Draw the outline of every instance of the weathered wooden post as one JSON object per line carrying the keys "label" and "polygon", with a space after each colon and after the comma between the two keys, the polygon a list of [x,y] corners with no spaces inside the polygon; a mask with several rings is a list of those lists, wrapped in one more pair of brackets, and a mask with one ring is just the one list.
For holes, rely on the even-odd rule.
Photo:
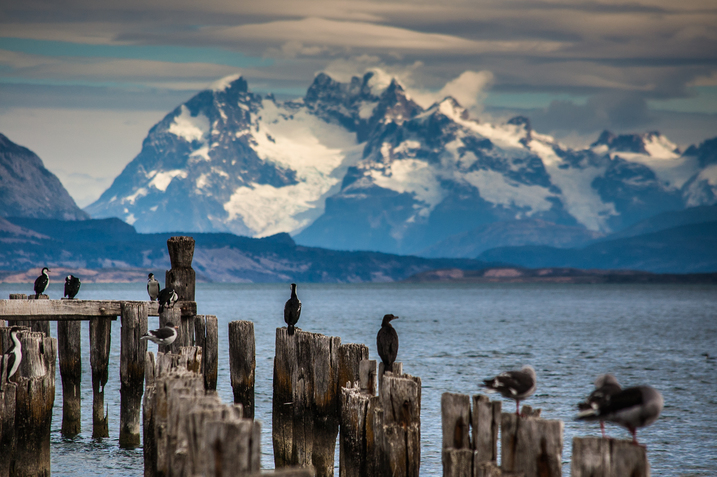
{"label": "weathered wooden post", "polygon": [[369,402],[372,396],[366,392],[362,392],[360,382],[354,382],[352,387],[341,387],[340,414],[340,463],[339,467],[340,477],[360,477],[368,475],[368,458],[366,444],[366,425]]}
{"label": "weathered wooden post", "polygon": [[380,387],[381,379],[386,372],[391,372],[394,376],[399,376],[403,374],[402,362],[394,362],[391,367],[392,368],[387,370],[383,362],[379,362],[378,373],[378,382]]}
{"label": "weathered wooden post", "polygon": [[365,392],[372,396],[376,395],[376,388],[377,364],[376,360],[363,359],[359,365],[359,379],[361,391]]}
{"label": "weathered wooden post", "polygon": [[498,441],[498,435],[501,419],[501,409],[502,405],[500,401],[491,401],[486,395],[474,395],[472,399],[473,408],[471,416],[472,434],[472,441],[475,452],[474,467],[476,470],[479,464],[485,462],[490,462],[497,463],[498,455],[497,449]]}
{"label": "weathered wooden post", "polygon": [[387,372],[380,378],[379,394],[380,412],[376,409],[373,428],[375,443],[375,459],[382,475],[418,477],[420,470],[420,422],[421,400],[421,379],[405,374],[397,376]]}
{"label": "weathered wooden post", "polygon": [[260,424],[256,420],[232,418],[214,421],[208,421],[204,423],[205,444],[208,455],[204,475],[210,475],[220,477],[232,477],[238,475],[257,475],[260,469]]}
{"label": "weathered wooden post", "polygon": [[629,440],[621,440],[597,438],[593,437],[585,438],[574,437],[571,463],[571,477],[618,477],[622,476],[639,477],[650,477],[650,470],[646,449],[641,446],[636,446]]}
{"label": "weathered wooden post", "polygon": [[[177,294],[179,301],[195,301],[195,290],[196,274],[192,267],[192,263],[195,241],[192,237],[180,236],[168,238],[167,243],[168,252],[172,268],[165,273],[165,287],[173,288]],[[177,352],[181,346],[194,346],[194,316],[184,316],[180,313],[170,316],[160,316],[160,327],[171,319],[178,329],[178,338],[170,347],[172,352]]]}
{"label": "weathered wooden post", "polygon": [[316,469],[317,476],[333,476],[335,443],[338,431],[339,403],[338,372],[338,350],[340,346],[340,338],[305,332],[298,329],[290,337],[286,328],[278,328],[276,332],[276,354],[274,362],[272,433],[276,468],[292,465],[303,467],[312,466]]}
{"label": "weathered wooden post", "polygon": [[339,352],[339,373],[338,382],[340,387],[350,386],[350,383],[360,382],[360,363],[364,360],[368,360],[369,354],[368,346],[362,344],[349,343],[340,345]]}
{"label": "weathered wooden post", "polygon": [[[48,338],[50,335],[50,321],[42,321],[34,320],[24,321],[10,321],[11,325],[20,326],[25,326],[31,329],[31,331],[40,332],[44,333]],[[24,299],[33,300],[37,298],[34,296],[36,295],[15,294],[10,294],[10,299]],[[37,299],[49,300],[49,296],[41,293]]]}
{"label": "weathered wooden post", "polygon": [[3,354],[0,358],[0,457],[0,477],[9,477],[10,473],[11,464],[14,459],[15,449],[15,424],[17,383],[7,381],[8,369],[8,363]]}
{"label": "weathered wooden post", "polygon": [[242,404],[244,412],[244,417],[253,419],[255,407],[255,369],[256,365],[255,350],[254,323],[249,321],[233,321],[228,324],[230,372],[234,398],[234,403]]}
{"label": "weathered wooden post", "polygon": [[142,413],[143,443],[144,477],[153,477],[157,475],[157,449],[155,433],[155,407],[156,379],[155,375],[156,371],[156,365],[154,353],[147,351],[145,359],[145,390],[143,398]]}
{"label": "weathered wooden post", "polygon": [[473,477],[473,466],[474,454],[471,448],[470,436],[471,410],[471,401],[468,395],[448,393],[443,393],[441,399],[442,431],[443,438],[442,451],[443,477]]}
{"label": "weathered wooden post", "polygon": [[196,315],[194,321],[195,345],[202,348],[202,373],[204,377],[206,390],[215,391],[217,383],[218,363],[218,321],[216,316],[210,315]]}
{"label": "weathered wooden post", "polygon": [[[170,346],[162,345],[158,345],[158,352],[165,353],[178,353],[180,348],[183,346],[192,346],[184,343],[191,342],[194,334],[193,325],[192,328],[188,328],[183,320],[181,310],[177,305],[171,308],[165,308],[159,315],[159,327],[164,327],[169,322],[173,323],[177,329],[178,336],[174,342]],[[187,336],[191,333],[191,337]]]}
{"label": "weathered wooden post", "polygon": [[121,345],[120,368],[121,387],[120,424],[119,443],[121,448],[135,448],[140,446],[140,416],[143,388],[145,355],[147,350],[147,341],[139,339],[147,330],[147,304],[140,302],[122,302],[121,307]]}
{"label": "weathered wooden post", "polygon": [[513,413],[501,413],[501,467],[503,471],[512,471],[523,472],[526,477],[561,477],[563,433],[563,422],[559,420],[547,420],[531,417],[520,417]]}
{"label": "weathered wooden post", "polygon": [[55,377],[57,349],[57,341],[39,332],[21,332],[17,335],[21,343],[23,351],[23,359],[17,374],[13,378],[17,385],[16,396],[15,433],[15,456],[10,466],[12,475],[18,477],[33,476],[50,477],[50,430],[55,391]]}
{"label": "weathered wooden post", "polygon": [[81,395],[80,390],[82,370],[81,361],[81,320],[60,320],[57,322],[58,348],[59,362],[63,393],[63,416],[61,432],[64,436],[73,437],[81,433]]}
{"label": "weathered wooden post", "polygon": [[92,437],[95,439],[109,437],[108,421],[108,417],[105,411],[104,400],[104,389],[109,377],[108,369],[111,340],[111,318],[95,317],[90,320],[89,325],[90,362],[92,373],[93,405],[93,428]]}

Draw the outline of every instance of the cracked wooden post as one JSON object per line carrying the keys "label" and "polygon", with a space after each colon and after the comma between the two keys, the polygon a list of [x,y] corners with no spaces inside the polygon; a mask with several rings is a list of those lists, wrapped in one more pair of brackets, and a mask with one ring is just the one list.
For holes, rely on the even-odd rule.
{"label": "cracked wooden post", "polygon": [[93,428],[92,435],[93,439],[104,438],[109,437],[108,420],[108,416],[105,410],[104,401],[104,391],[109,375],[109,359],[111,340],[111,318],[95,317],[89,321],[89,332],[90,362],[92,373],[93,405]]}
{"label": "cracked wooden post", "polygon": [[15,445],[14,459],[10,465],[12,475],[19,477],[31,476],[50,477],[50,431],[55,392],[55,380],[57,348],[57,340],[38,332],[21,331],[17,334],[23,350],[23,359],[17,373],[13,378],[16,383]]}
{"label": "cracked wooden post", "polygon": [[377,364],[376,360],[363,359],[359,365],[359,377],[360,387],[362,391],[367,393],[373,397],[376,393],[376,388]]}
{"label": "cracked wooden post", "polygon": [[206,421],[203,426],[205,446],[207,455],[204,474],[219,477],[231,477],[239,475],[258,475],[260,468],[260,436],[261,430],[259,422],[250,419],[232,418]]}
{"label": "cracked wooden post", "polygon": [[340,477],[360,477],[368,475],[368,459],[366,443],[366,430],[369,402],[372,396],[366,392],[362,392],[359,382],[355,382],[351,387],[342,387],[340,405],[340,446],[339,473]]}
{"label": "cracked wooden post", "polygon": [[169,322],[173,323],[177,329],[178,336],[171,345],[158,345],[158,353],[178,353],[180,348],[186,345],[182,344],[191,340],[187,338],[187,334],[191,332],[193,337],[194,332],[193,325],[191,329],[187,329],[187,327],[182,325],[182,321],[181,310],[177,304],[172,308],[165,308],[159,315],[159,328],[164,327]]}
{"label": "cracked wooden post", "polygon": [[559,420],[548,420],[532,417],[520,417],[513,413],[501,413],[501,467],[503,471],[523,472],[526,477],[561,477],[563,433],[563,422]]}
{"label": "cracked wooden post", "polygon": [[421,400],[421,379],[406,374],[399,376],[387,372],[380,378],[379,395],[380,412],[376,407],[374,418],[373,429],[375,452],[374,458],[380,475],[399,477],[407,476],[418,477],[420,470],[420,422]]}
{"label": "cracked wooden post", "polygon": [[399,376],[403,374],[402,362],[394,362],[391,367],[391,369],[387,370],[383,362],[379,362],[378,373],[377,375],[379,387],[380,387],[381,379],[383,375],[387,372],[391,372],[394,376]]}
{"label": "cracked wooden post", "polygon": [[275,464],[277,468],[293,465],[301,467],[314,466],[317,477],[334,476],[334,455],[339,421],[338,354],[340,338],[296,330],[293,336],[289,336],[286,328],[277,328],[276,333],[276,355],[274,360],[272,433]]}
{"label": "cracked wooden post", "polygon": [[353,383],[360,382],[360,363],[364,360],[368,360],[369,354],[368,346],[362,344],[349,343],[343,344],[339,347],[339,375],[338,379],[339,387],[350,387]]}
{"label": "cracked wooden post", "polygon": [[7,381],[7,375],[9,371],[6,355],[0,355],[0,456],[4,456],[0,460],[0,477],[9,477],[10,473],[11,464],[14,459],[15,451],[15,423],[16,405],[17,383]]}
{"label": "cracked wooden post", "polygon": [[81,321],[68,321],[57,321],[57,333],[59,362],[63,394],[63,414],[61,432],[63,436],[73,437],[81,432],[81,378],[82,373],[81,356]]}
{"label": "cracked wooden post", "polygon": [[571,464],[571,477],[617,477],[621,476],[640,477],[650,477],[650,469],[646,449],[641,446],[636,446],[629,440],[606,439],[593,437],[584,438],[574,437]]}
{"label": "cracked wooden post", "polygon": [[501,401],[491,401],[486,395],[474,395],[472,399],[473,408],[471,416],[473,450],[475,450],[474,461],[474,468],[477,469],[479,464],[485,462],[492,462],[497,463],[498,455],[498,435],[501,419]]}
{"label": "cracked wooden post", "polygon": [[218,321],[216,316],[210,315],[196,315],[194,321],[195,345],[202,348],[202,372],[205,382],[205,390],[215,391],[217,384],[218,362]]}
{"label": "cracked wooden post", "polygon": [[155,395],[156,391],[155,382],[156,365],[154,353],[147,351],[145,359],[145,390],[143,398],[142,413],[143,443],[144,477],[155,477],[157,474],[157,450],[155,434]]}
{"label": "cracked wooden post", "polygon": [[[192,265],[195,242],[192,237],[180,236],[168,238],[167,245],[171,266],[165,275],[165,287],[173,288],[177,294],[179,301],[195,301],[195,289],[196,275]],[[194,316],[183,316],[178,312],[160,315],[160,326],[164,326],[167,321],[172,321],[178,329],[178,337],[170,347],[172,352],[177,352],[181,346],[194,346]],[[165,352],[167,350],[159,350]]]}
{"label": "cracked wooden post", "polygon": [[132,302],[122,302],[121,307],[121,350],[120,361],[121,395],[119,444],[121,448],[135,448],[140,446],[140,414],[142,401],[144,374],[144,362],[147,349],[147,340],[140,340],[141,336],[147,332],[147,320],[148,308],[146,303]]}
{"label": "cracked wooden post", "polygon": [[229,346],[229,357],[231,384],[233,390],[234,402],[243,406],[245,417],[253,419],[255,410],[255,369],[256,365],[254,327],[253,321],[233,321],[228,324]]}
{"label": "cracked wooden post", "polygon": [[471,409],[471,401],[469,396],[464,394],[442,393],[441,400],[442,432],[442,449],[443,477],[473,477],[473,467],[474,453],[471,447],[470,437]]}

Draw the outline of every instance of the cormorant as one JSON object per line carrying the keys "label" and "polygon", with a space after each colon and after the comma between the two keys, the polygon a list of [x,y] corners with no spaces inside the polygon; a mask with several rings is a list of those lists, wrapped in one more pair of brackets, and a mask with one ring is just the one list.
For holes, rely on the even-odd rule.
{"label": "cormorant", "polygon": [[397,333],[389,322],[400,317],[390,314],[386,314],[383,318],[381,327],[377,335],[377,350],[386,370],[390,371],[394,362],[396,361],[399,345],[399,341]]}
{"label": "cormorant", "polygon": [[176,339],[177,335],[177,331],[174,324],[168,321],[165,326],[161,328],[154,330],[150,330],[144,335],[139,339],[149,340],[159,345],[169,345],[173,343]]}
{"label": "cormorant", "polygon": [[79,278],[72,275],[68,275],[65,280],[64,295],[66,297],[68,297],[73,300],[80,290],[81,282]]}
{"label": "cormorant", "polygon": [[149,295],[151,301],[155,301],[157,298],[160,291],[160,283],[156,279],[153,273],[149,273],[148,277],[147,286],[147,291]]}
{"label": "cormorant", "polygon": [[16,333],[22,329],[16,326],[10,327],[10,336],[12,341],[9,348],[5,354],[5,358],[7,361],[7,378],[8,380],[18,371],[22,358],[22,347]]}
{"label": "cormorant", "polygon": [[636,428],[645,427],[653,423],[659,416],[664,404],[662,395],[652,387],[644,385],[624,389],[614,394],[605,402],[596,408],[591,408],[579,413],[575,419],[590,421],[601,420],[611,422],[627,428],[631,432],[633,439],[633,444],[639,445],[636,436]]}
{"label": "cormorant", "polygon": [[285,303],[284,312],[284,319],[287,325],[289,337],[293,335],[295,330],[295,326],[300,317],[302,304],[297,295],[297,285],[294,283],[291,284],[291,298]]}
{"label": "cormorant", "polygon": [[174,290],[170,288],[163,288],[158,294],[159,310],[160,314],[165,308],[163,307],[172,308],[177,301],[178,300],[178,296]]}
{"label": "cormorant", "polygon": [[[616,378],[611,374],[605,374],[597,377],[595,381],[595,389],[588,397],[585,401],[578,403],[578,409],[581,411],[586,411],[592,409],[597,409],[606,404],[609,400],[611,396],[621,391],[622,389]],[[605,438],[604,421],[600,420],[601,431],[603,438]]]}
{"label": "cormorant", "polygon": [[499,392],[503,397],[512,399],[516,401],[516,415],[520,416],[519,408],[520,402],[533,394],[536,388],[536,375],[534,369],[528,365],[524,365],[521,370],[516,370],[504,372],[493,378],[487,379],[483,381],[485,387],[489,392],[494,391]]}
{"label": "cormorant", "polygon": [[40,295],[44,293],[48,286],[49,282],[49,270],[46,266],[42,270],[41,275],[35,280],[34,284],[35,298],[38,299]]}

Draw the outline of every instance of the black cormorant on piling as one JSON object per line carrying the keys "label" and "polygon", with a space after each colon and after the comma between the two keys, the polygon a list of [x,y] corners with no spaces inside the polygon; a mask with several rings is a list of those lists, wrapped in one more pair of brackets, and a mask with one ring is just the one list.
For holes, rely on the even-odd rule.
{"label": "black cormorant on piling", "polygon": [[161,328],[154,330],[150,330],[144,335],[139,339],[149,340],[159,345],[169,345],[173,343],[176,339],[177,335],[177,331],[174,324],[168,321],[165,326]]}
{"label": "black cormorant on piling", "polygon": [[72,275],[68,275],[65,280],[64,292],[64,296],[69,298],[73,300],[80,290],[81,282],[79,278]]}
{"label": "black cormorant on piling", "polygon": [[148,277],[147,286],[147,291],[151,301],[157,300],[158,295],[160,291],[160,283],[156,279],[153,273],[149,273]]}
{"label": "black cormorant on piling", "polygon": [[22,347],[16,333],[22,329],[14,325],[10,330],[11,343],[9,348],[6,352],[4,358],[7,362],[7,379],[9,380],[17,371],[22,360]]}
{"label": "black cormorant on piling", "polygon": [[377,335],[377,350],[386,370],[390,371],[393,364],[396,360],[399,346],[399,341],[397,333],[389,322],[400,317],[390,314],[386,314],[383,318],[381,327]]}
{"label": "black cormorant on piling", "polygon": [[35,280],[34,284],[35,298],[38,299],[40,295],[44,293],[48,286],[49,282],[49,274],[50,270],[45,266],[42,270],[41,275]]}
{"label": "black cormorant on piling", "polygon": [[287,325],[288,331],[288,335],[291,336],[294,334],[295,326],[300,317],[302,304],[297,295],[297,285],[293,282],[291,285],[291,298],[285,303],[284,312],[284,319]]}
{"label": "black cormorant on piling", "polygon": [[162,313],[165,307],[168,308],[173,308],[178,299],[178,296],[174,290],[170,288],[163,288],[158,294],[159,310],[158,308],[159,313]]}
{"label": "black cormorant on piling", "polygon": [[[581,412],[593,409],[597,409],[603,406],[610,400],[611,396],[621,391],[622,389],[616,378],[611,374],[604,374],[597,377],[595,381],[595,389],[588,397],[585,401],[578,403],[578,408]],[[601,431],[603,438],[605,438],[604,421],[600,420]]]}
{"label": "black cormorant on piling", "polygon": [[495,391],[500,393],[503,397],[512,399],[516,401],[516,415],[520,416],[519,408],[520,402],[533,394],[536,388],[536,375],[534,369],[528,365],[524,365],[521,370],[516,370],[504,372],[493,378],[487,379],[483,381],[485,387],[490,392]]}
{"label": "black cormorant on piling", "polygon": [[624,389],[614,394],[597,408],[590,408],[581,412],[576,416],[576,420],[594,421],[598,420],[611,422],[627,428],[631,432],[633,439],[633,444],[639,445],[636,436],[637,428],[649,426],[659,417],[664,403],[662,395],[652,387],[644,385]]}

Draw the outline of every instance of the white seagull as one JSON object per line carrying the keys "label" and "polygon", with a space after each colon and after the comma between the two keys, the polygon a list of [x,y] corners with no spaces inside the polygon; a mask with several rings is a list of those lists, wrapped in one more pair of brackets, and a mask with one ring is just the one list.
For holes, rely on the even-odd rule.
{"label": "white seagull", "polygon": [[516,401],[516,415],[520,416],[519,409],[520,401],[525,399],[533,394],[536,388],[536,375],[534,369],[528,365],[524,365],[521,370],[516,370],[504,372],[493,378],[487,379],[483,381],[485,388],[490,392],[498,392],[504,397],[512,399]]}
{"label": "white seagull", "polygon": [[[622,390],[621,386],[615,377],[611,374],[604,374],[597,377],[594,383],[595,385],[595,389],[588,397],[585,401],[578,403],[578,409],[581,411],[587,411],[591,409],[597,409],[606,404],[612,395],[616,394]],[[601,433],[604,439],[606,437],[604,427],[604,420],[600,420]]]}
{"label": "white seagull", "polygon": [[144,335],[139,339],[149,340],[159,345],[170,345],[176,340],[177,336],[177,331],[174,324],[168,321],[165,326],[161,328],[154,330],[150,330]]}

